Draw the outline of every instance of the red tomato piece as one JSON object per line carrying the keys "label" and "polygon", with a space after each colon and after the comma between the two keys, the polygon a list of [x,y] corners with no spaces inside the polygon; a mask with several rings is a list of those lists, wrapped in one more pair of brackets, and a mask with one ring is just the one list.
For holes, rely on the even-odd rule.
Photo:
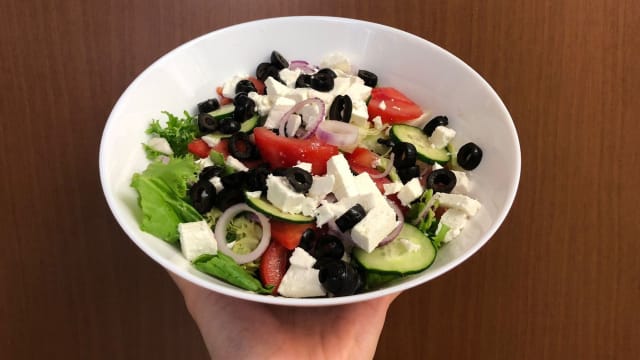
{"label": "red tomato piece", "polygon": [[358,165],[364,167],[376,168],[372,165],[381,157],[379,155],[365,148],[361,147],[357,147],[353,152],[349,153],[345,153],[344,155],[350,165]]}
{"label": "red tomato piece", "polygon": [[200,158],[207,158],[211,150],[207,144],[207,143],[200,139],[195,139],[189,143],[187,147],[189,152]]}
{"label": "red tomato piece", "polygon": [[257,93],[262,95],[264,94],[265,84],[261,81],[258,79],[254,77],[249,77],[248,80],[250,80],[253,84],[257,91]]}
{"label": "red tomato piece", "polygon": [[259,269],[259,273],[261,281],[264,286],[268,286],[270,285],[274,286],[273,291],[273,295],[277,294],[277,289],[287,269],[290,252],[277,241],[271,241],[264,253],[262,254]]}
{"label": "red tomato piece", "polygon": [[[371,98],[368,104],[368,108],[369,118],[372,119],[377,116],[380,116],[383,123],[401,123],[416,119],[422,115],[423,111],[418,105],[395,88],[388,87],[372,88]],[[383,101],[384,105],[380,108]]]}
{"label": "red tomato piece", "polygon": [[228,139],[221,139],[216,146],[210,149],[223,155],[224,159],[225,158],[229,155],[228,144]]}
{"label": "red tomato piece", "polygon": [[219,101],[220,105],[225,105],[229,104],[233,102],[233,99],[228,98],[223,96],[222,93],[223,88],[222,87],[218,87],[217,86],[216,91],[219,97]]}
{"label": "red tomato piece", "polygon": [[254,130],[255,143],[263,159],[270,164],[273,168],[294,166],[299,162],[306,162],[312,164],[312,173],[315,175],[321,175],[326,173],[326,162],[333,156],[339,153],[338,147],[323,142],[315,138],[307,139],[298,139],[279,136],[266,128],[261,127]]}
{"label": "red tomato piece", "polygon": [[315,227],[312,224],[302,224],[290,223],[281,221],[271,220],[271,238],[279,243],[286,248],[290,250],[294,249],[299,245],[302,234],[305,230]]}

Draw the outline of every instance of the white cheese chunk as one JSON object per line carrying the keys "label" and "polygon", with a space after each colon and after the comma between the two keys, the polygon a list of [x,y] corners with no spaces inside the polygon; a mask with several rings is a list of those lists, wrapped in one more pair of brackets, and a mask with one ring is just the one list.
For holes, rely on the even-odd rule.
{"label": "white cheese chunk", "polygon": [[370,97],[372,88],[358,82],[354,82],[346,92],[346,94],[350,96],[353,102],[358,101],[365,101]]}
{"label": "white cheese chunk", "polygon": [[262,195],[262,191],[258,190],[257,191],[245,192],[246,196],[252,198],[260,198]]}
{"label": "white cheese chunk", "polygon": [[248,97],[254,101],[256,105],[256,110],[260,116],[264,116],[268,115],[272,105],[268,95],[261,95],[256,92],[249,92]]}
{"label": "white cheese chunk", "polygon": [[221,181],[221,178],[217,176],[213,176],[209,181],[214,187],[216,189],[216,193],[217,193],[221,192],[224,188],[224,187]]}
{"label": "white cheese chunk", "polygon": [[205,135],[204,135],[200,138],[210,147],[214,147],[218,145],[221,140],[222,139],[218,136],[215,136],[211,134],[207,134]]}
{"label": "white cheese chunk", "polygon": [[404,185],[400,182],[390,182],[392,183],[387,183],[383,184],[384,194],[385,195],[390,195],[398,193],[403,187]]}
{"label": "white cheese chunk", "polygon": [[180,237],[180,245],[183,254],[188,261],[192,261],[202,254],[211,254],[213,255],[217,253],[217,243],[212,230],[204,220],[199,222],[182,223],[178,225],[178,229]]}
{"label": "white cheese chunk", "polygon": [[446,147],[449,142],[455,137],[456,133],[453,129],[443,126],[439,126],[435,128],[432,134],[429,138],[432,147],[439,149]]}
{"label": "white cheese chunk", "polygon": [[435,193],[432,199],[438,200],[441,206],[448,208],[453,208],[461,210],[465,212],[469,216],[474,216],[480,208],[481,206],[480,202],[468,196],[461,194],[451,194],[443,193],[437,192],[439,193]]}
{"label": "white cheese chunk", "polygon": [[350,123],[357,126],[362,127],[369,128],[368,116],[369,117],[366,103],[360,100],[352,102],[352,111],[350,121]]}
{"label": "white cheese chunk", "polygon": [[312,164],[307,162],[301,162],[299,160],[295,166],[308,172],[311,173],[312,168]]}
{"label": "white cheese chunk", "polygon": [[334,96],[340,95],[344,95],[349,88],[350,88],[353,83],[351,76],[339,76],[334,79],[334,86],[332,90],[331,90]]}
{"label": "white cheese chunk", "polygon": [[331,53],[324,57],[324,58],[321,62],[321,68],[329,68],[339,70],[345,73],[351,73],[351,64],[348,58],[344,55],[340,53]]}
{"label": "white cheese chunk", "polygon": [[308,89],[308,98],[318,98],[324,101],[326,107],[328,110],[335,96],[331,91],[329,92],[324,92],[318,91],[314,89]]}
{"label": "white cheese chunk", "polygon": [[289,263],[293,266],[298,266],[304,268],[311,268],[316,264],[316,259],[303,249],[297,246],[292,253],[289,259]]}
{"label": "white cheese chunk", "polygon": [[359,192],[356,186],[354,177],[346,159],[342,154],[338,154],[331,157],[327,163],[327,174],[335,176],[335,183],[332,191],[338,200],[348,197],[359,195]]}
{"label": "white cheese chunk", "polygon": [[266,180],[267,190],[267,200],[284,212],[293,214],[300,213],[302,209],[302,203],[305,198],[303,194],[294,191],[289,182],[285,177],[269,175]]}
{"label": "white cheese chunk", "polygon": [[290,134],[287,136],[293,136],[300,128],[302,124],[302,117],[296,114],[292,114],[288,119],[287,124],[286,122],[285,130],[286,134]]}
{"label": "white cheese chunk", "polygon": [[375,116],[372,121],[375,129],[380,130],[382,130],[383,129],[385,125],[383,124],[380,116]]}
{"label": "white cheese chunk", "polygon": [[267,89],[267,95],[272,103],[276,101],[279,98],[288,96],[293,90],[280,82],[276,80],[272,77],[268,77],[265,81],[266,91]]}
{"label": "white cheese chunk", "polygon": [[309,98],[309,89],[307,88],[294,88],[292,92],[287,95],[287,98],[297,103],[301,102]]}
{"label": "white cheese chunk", "polygon": [[286,97],[278,97],[273,103],[270,111],[265,122],[264,127],[271,128],[269,129],[279,128],[282,118],[296,103],[292,100]]}
{"label": "white cheese chunk", "polygon": [[148,146],[152,149],[160,153],[167,155],[174,155],[173,150],[172,150],[170,145],[166,139],[162,137],[153,137],[147,142],[147,146]]}
{"label": "white cheese chunk", "polygon": [[294,251],[289,259],[291,265],[285,274],[278,288],[278,293],[283,296],[288,297],[314,297],[326,295],[326,291],[321,284],[319,280],[319,270],[312,268],[316,260],[304,250],[298,247]]}
{"label": "white cheese chunk", "polygon": [[388,205],[386,198],[380,191],[377,186],[373,180],[367,172],[363,172],[355,176],[356,185],[358,189],[360,199],[358,200],[359,202],[367,212],[376,207]]}
{"label": "white cheese chunk", "polygon": [[407,206],[413,201],[422,195],[423,189],[418,178],[413,178],[403,186],[401,190],[397,194],[398,199],[400,200],[402,205]]}
{"label": "white cheese chunk", "polygon": [[230,155],[229,154],[225,160],[225,164],[234,169],[238,171],[247,171],[249,170],[241,161]]}
{"label": "white cheese chunk", "polygon": [[311,197],[304,197],[300,205],[302,214],[306,216],[311,216],[312,218],[315,214],[315,210],[319,205],[319,200],[315,199]]}
{"label": "white cheese chunk", "polygon": [[202,169],[209,166],[213,166],[214,164],[212,160],[208,157],[204,158],[202,158],[195,161]]}
{"label": "white cheese chunk", "polygon": [[441,169],[444,167],[437,162],[433,162],[435,163],[432,166],[432,171],[439,170],[437,169]]}
{"label": "white cheese chunk", "polygon": [[280,78],[284,81],[287,87],[291,88],[295,88],[295,85],[296,81],[301,73],[301,70],[297,69],[293,70],[287,69],[289,68],[285,68],[281,70],[280,70],[279,74]]}
{"label": "white cheese chunk", "polygon": [[247,74],[239,74],[234,76],[223,84],[222,91],[222,95],[225,97],[233,99],[234,98],[236,93],[235,90],[237,83],[241,80],[246,79],[250,76]]}
{"label": "white cheese chunk", "polygon": [[334,184],[336,178],[332,175],[326,175],[322,176],[313,176],[313,181],[311,187],[308,192],[308,196],[318,199],[322,199],[332,191]]}
{"label": "white cheese chunk", "polygon": [[451,208],[444,212],[440,219],[440,225],[445,225],[450,228],[443,241],[446,243],[456,238],[460,233],[466,224],[468,220],[466,213],[462,210]]}
{"label": "white cheese chunk", "polygon": [[353,227],[351,231],[351,236],[354,243],[359,247],[368,252],[373,251],[379,244],[396,226],[396,212],[388,205],[384,206],[379,206],[372,209],[366,214],[364,218]]}
{"label": "white cheese chunk", "polygon": [[465,172],[452,170],[456,178],[456,184],[454,188],[452,189],[451,193],[458,194],[466,194],[470,192],[471,190],[471,183],[468,176]]}

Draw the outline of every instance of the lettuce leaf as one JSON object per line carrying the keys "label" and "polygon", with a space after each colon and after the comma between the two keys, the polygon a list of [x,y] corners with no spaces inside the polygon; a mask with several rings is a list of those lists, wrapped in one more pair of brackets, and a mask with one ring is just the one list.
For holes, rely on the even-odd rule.
{"label": "lettuce leaf", "polygon": [[184,111],[184,118],[180,118],[166,111],[161,112],[168,117],[165,127],[161,127],[159,120],[153,120],[146,131],[147,134],[160,136],[166,139],[170,145],[176,157],[180,157],[186,155],[188,151],[187,145],[194,139],[198,137],[199,131],[196,119],[186,111]]}
{"label": "lettuce leaf", "polygon": [[200,256],[193,261],[193,264],[198,270],[213,276],[230,284],[235,285],[241,288],[262,294],[272,294],[272,287],[263,287],[260,281],[247,272],[242,266],[237,264],[232,258],[220,252],[215,255],[205,254]]}
{"label": "lettuce leaf", "polygon": [[166,164],[159,162],[151,163],[144,172],[134,174],[131,185],[137,191],[139,196],[138,200],[143,216],[140,226],[142,230],[173,244],[177,243],[179,239],[178,224],[185,222],[202,221],[202,216],[186,201],[187,183],[195,180],[198,166],[190,156],[184,158],[173,158]]}

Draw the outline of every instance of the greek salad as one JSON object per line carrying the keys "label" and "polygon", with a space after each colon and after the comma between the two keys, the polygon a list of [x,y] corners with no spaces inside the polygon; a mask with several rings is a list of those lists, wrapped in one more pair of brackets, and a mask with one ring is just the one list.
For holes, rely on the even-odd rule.
{"label": "greek salad", "polygon": [[217,96],[197,103],[197,111],[185,111],[180,117],[164,111],[167,121],[153,120],[146,131],[151,137],[143,146],[150,163],[144,171],[133,175],[131,186],[138,192],[138,202],[142,212],[141,229],[180,248],[183,254],[198,270],[241,288],[258,293],[294,297],[345,296],[378,288],[405,276],[423,271],[432,264],[439,248],[458,237],[470,218],[480,210],[481,204],[469,195],[473,183],[470,173],[482,160],[482,148],[470,142],[456,150],[451,142],[457,134],[445,115],[432,116],[397,88],[378,83],[377,74],[356,67],[340,53],[329,54],[318,66],[301,60],[289,61],[275,50],[267,61],[258,64],[254,74],[235,74],[217,88]]}

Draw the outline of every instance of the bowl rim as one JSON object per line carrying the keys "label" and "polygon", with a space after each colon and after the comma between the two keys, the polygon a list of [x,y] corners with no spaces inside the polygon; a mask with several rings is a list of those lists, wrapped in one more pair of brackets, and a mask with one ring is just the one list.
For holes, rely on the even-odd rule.
{"label": "bowl rim", "polygon": [[[521,154],[520,143],[516,128],[508,110],[499,95],[482,76],[470,66],[447,50],[428,40],[403,30],[383,24],[357,19],[327,16],[285,16],[253,20],[220,28],[198,36],[176,47],[158,58],[146,67],[128,86],[116,102],[106,122],[101,138],[99,150],[99,173],[102,190],[112,214],[126,235],[148,256],[167,270],[187,281],[212,291],[239,299],[261,303],[285,306],[328,306],[355,303],[374,299],[407,290],[432,280],[446,273],[468,259],[487,243],[504,221],[512,206],[516,196],[521,174]],[[291,22],[292,21],[313,21],[321,23],[345,23],[364,26],[382,31],[389,32],[416,40],[441,52],[464,68],[497,99],[502,115],[506,120],[516,146],[515,162],[512,176],[514,180],[506,198],[506,205],[498,214],[492,225],[473,246],[457,257],[426,277],[418,277],[384,288],[364,293],[342,297],[314,298],[290,298],[278,296],[262,295],[238,288],[229,288],[197,277],[168,259],[157,254],[143,241],[139,240],[133,230],[126,227],[123,216],[115,211],[117,198],[107,179],[105,140],[108,136],[115,121],[114,118],[119,115],[124,100],[139,82],[143,81],[152,68],[168,60],[173,54],[191,46],[214,34],[228,32],[241,27]]]}

